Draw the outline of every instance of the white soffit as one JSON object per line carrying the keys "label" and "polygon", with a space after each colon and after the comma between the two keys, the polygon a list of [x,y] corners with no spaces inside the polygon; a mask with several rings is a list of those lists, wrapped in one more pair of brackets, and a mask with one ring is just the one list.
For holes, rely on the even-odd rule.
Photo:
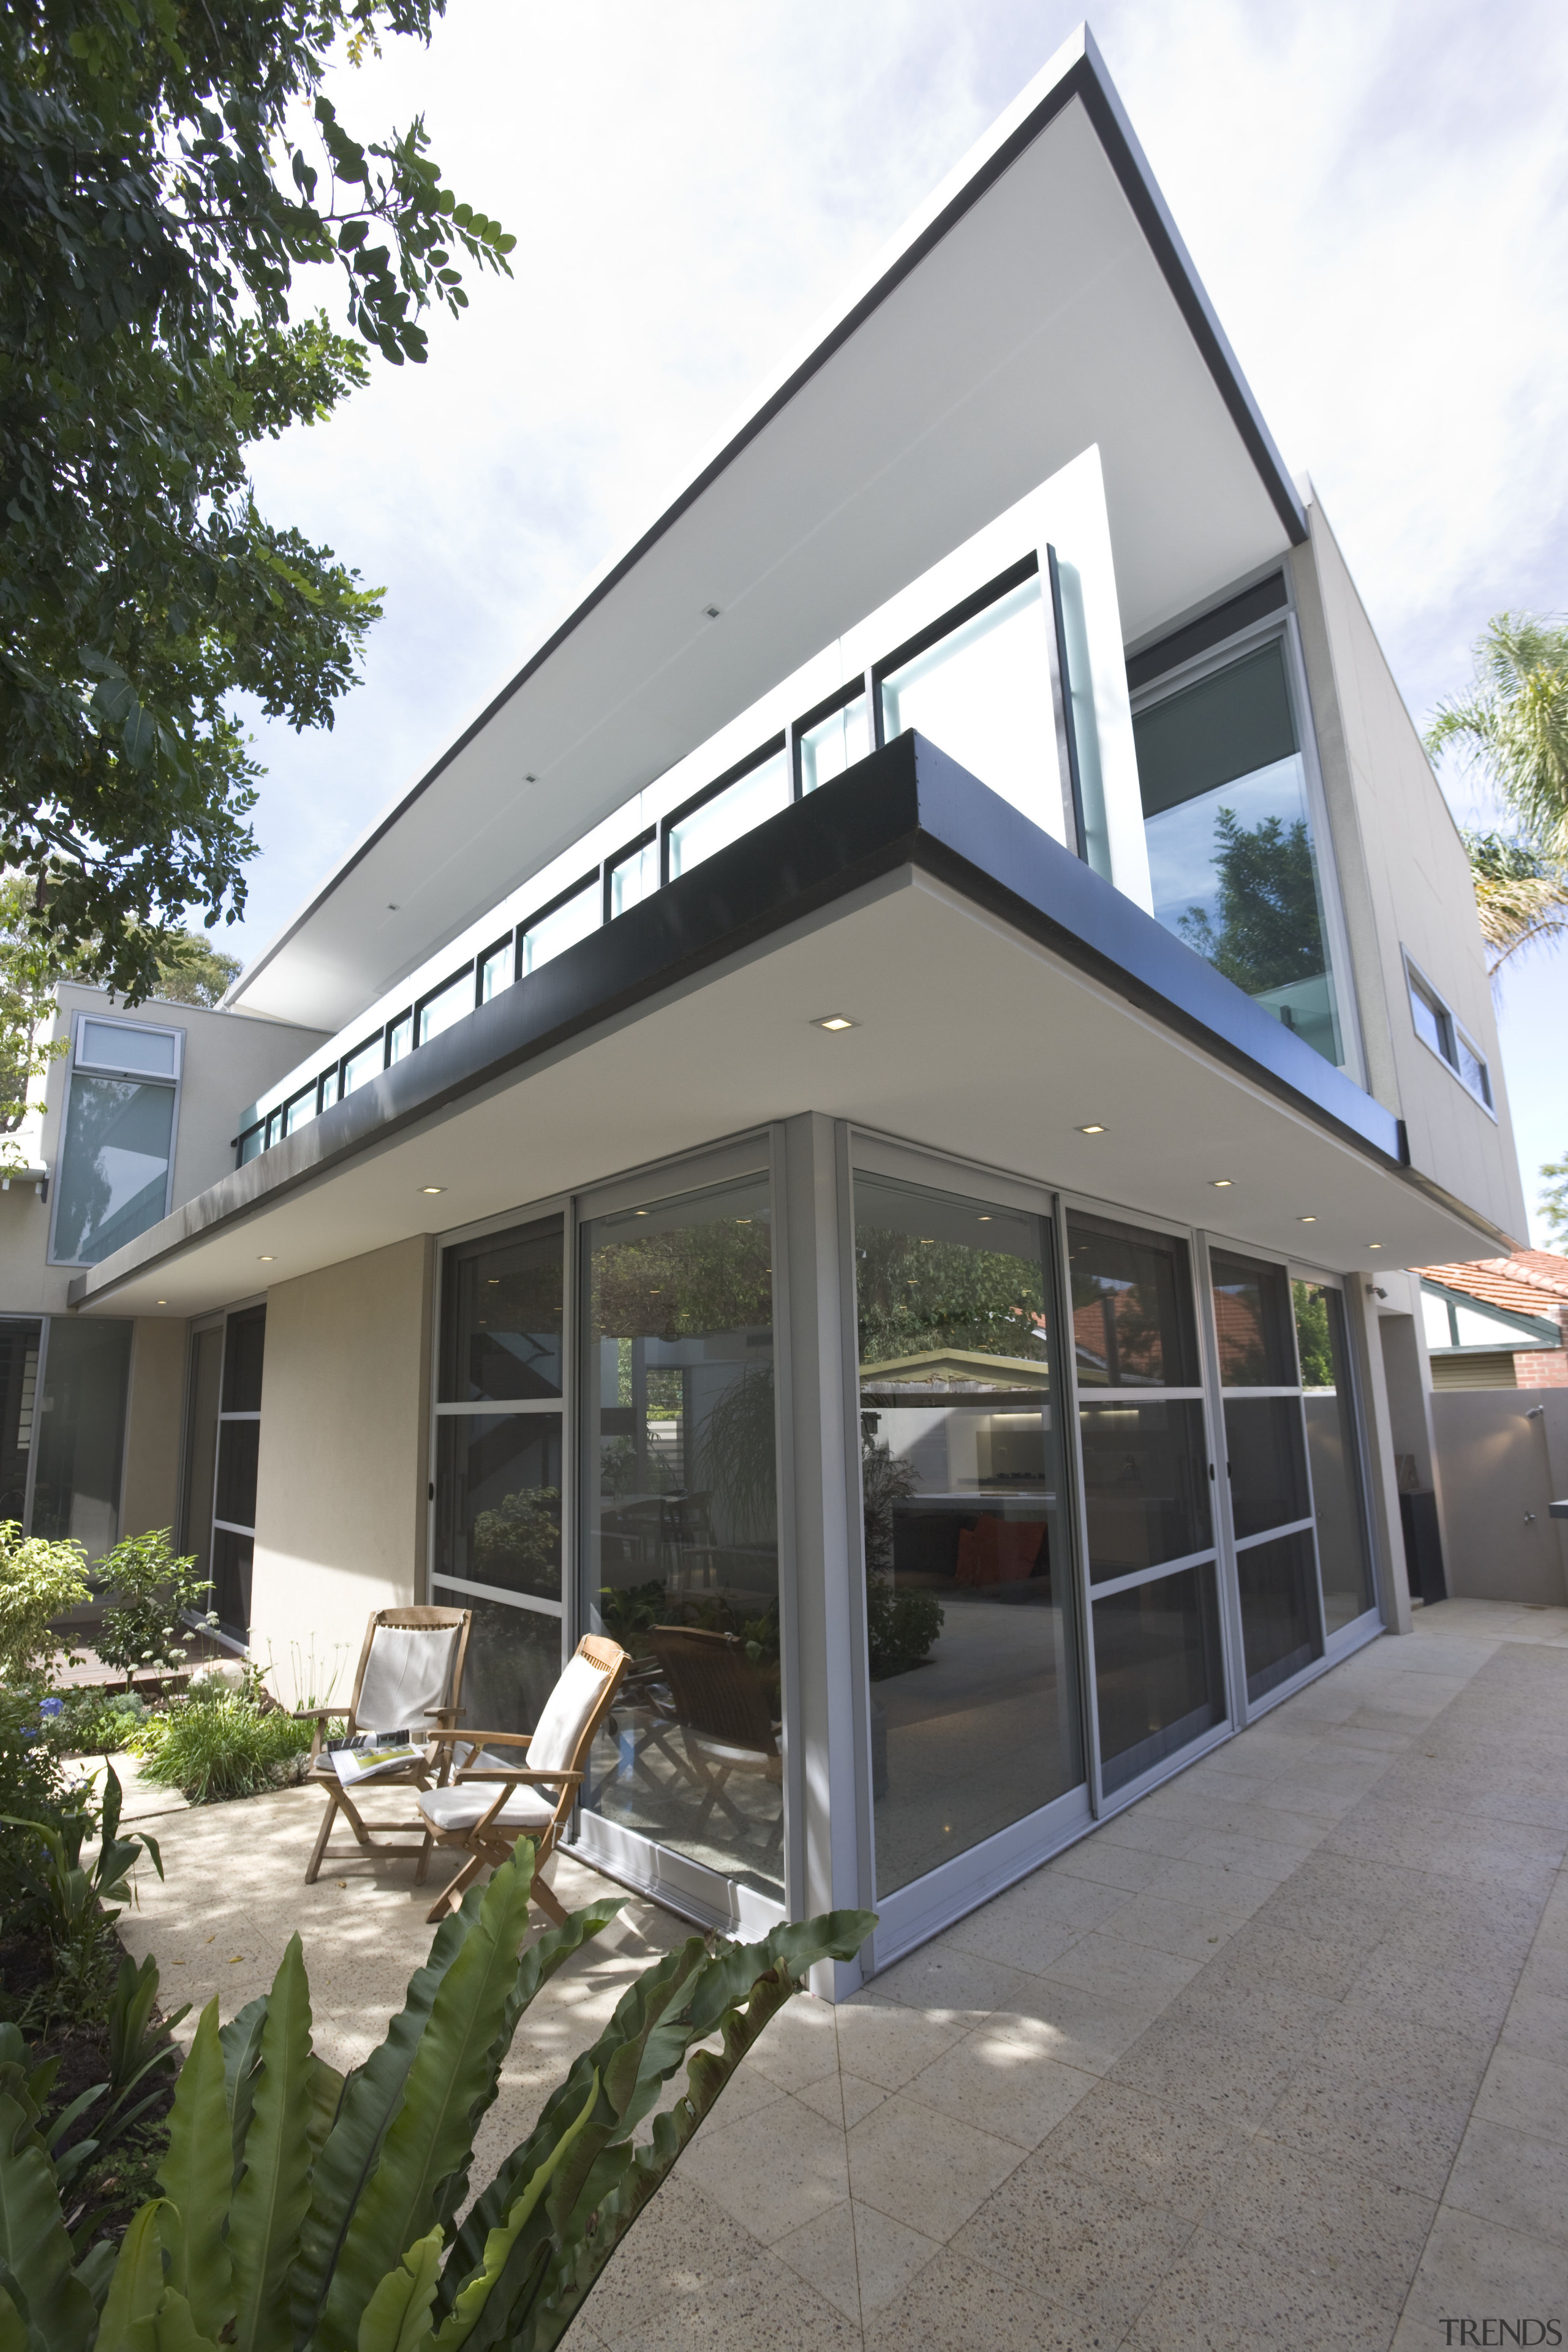
{"label": "white soffit", "polygon": [[[602,1181],[637,1162],[655,1160],[808,1108],[1118,1206],[1335,1269],[1457,1262],[1495,1245],[1483,1231],[1013,929],[940,884],[902,869],[781,936],[660,995],[531,1065],[232,1219],[176,1242],[180,1213],[89,1274],[84,1312],[189,1316],[425,1233],[444,1233]],[[825,1007],[843,1007],[858,1025],[832,1037],[816,1024]],[[664,1170],[649,1182],[664,1192],[679,1182]]]}
{"label": "white soffit", "polygon": [[[872,276],[626,556],[606,569],[576,609],[437,765],[368,835],[234,992],[247,1008],[334,1030],[761,694],[1092,443],[1101,451],[1122,621],[1130,643],[1281,553],[1301,531],[1294,496],[1153,188],[1086,32],[1080,32],[877,264]],[[1163,254],[1131,203],[1106,142],[1116,147]]]}

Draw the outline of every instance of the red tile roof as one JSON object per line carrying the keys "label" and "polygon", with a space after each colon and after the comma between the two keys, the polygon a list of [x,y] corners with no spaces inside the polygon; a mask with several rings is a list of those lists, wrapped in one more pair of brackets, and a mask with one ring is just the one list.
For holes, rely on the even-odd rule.
{"label": "red tile roof", "polygon": [[1412,1268],[1413,1272],[1438,1285],[1514,1312],[1558,1320],[1568,1305],[1568,1255],[1544,1251],[1520,1251],[1509,1257]]}

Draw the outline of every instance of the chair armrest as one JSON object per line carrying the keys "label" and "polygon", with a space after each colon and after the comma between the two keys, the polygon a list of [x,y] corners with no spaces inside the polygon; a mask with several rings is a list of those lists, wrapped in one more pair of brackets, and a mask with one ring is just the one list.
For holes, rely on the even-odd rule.
{"label": "chair armrest", "polygon": [[475,1746],[514,1746],[527,1748],[533,1735],[475,1729],[438,1730],[428,1736],[431,1745],[450,1745],[459,1741]]}
{"label": "chair armrest", "polygon": [[323,1720],[331,1717],[348,1718],[351,1710],[346,1706],[323,1706],[314,1707],[292,1710],[290,1719],[300,1721]]}
{"label": "chair armrest", "polygon": [[470,1770],[466,1768],[459,1769],[453,1785],[473,1782],[506,1782],[509,1786],[535,1785],[580,1784],[585,1777],[583,1771],[568,1769],[531,1771],[524,1769],[479,1769]]}
{"label": "chair armrest", "polygon": [[454,1706],[423,1710],[423,1715],[427,1718],[435,1718],[446,1723],[455,1723],[460,1720],[466,1716],[467,1710]]}

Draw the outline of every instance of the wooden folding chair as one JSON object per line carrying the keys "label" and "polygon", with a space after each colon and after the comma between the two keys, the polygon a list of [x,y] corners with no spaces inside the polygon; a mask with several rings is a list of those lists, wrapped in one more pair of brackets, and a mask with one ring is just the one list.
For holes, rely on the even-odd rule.
{"label": "wooden folding chair", "polygon": [[[472,1612],[448,1608],[416,1606],[375,1612],[368,1622],[347,1717],[348,1735],[378,1737],[404,1730],[427,1742],[426,1748],[416,1748],[408,1763],[364,1782],[364,1790],[426,1789],[437,1773],[444,1782],[450,1769],[451,1750],[431,1748],[425,1725],[449,1732],[461,1719],[460,1696]],[[343,1707],[328,1706],[296,1711],[296,1719],[315,1721],[316,1730],[304,1778],[322,1790],[327,1810],[304,1878],[309,1885],[319,1876],[337,1814],[343,1813],[360,1847],[379,1853],[418,1856],[416,1884],[425,1881],[433,1840],[423,1820],[365,1821],[359,1809],[363,1797],[349,1794],[323,1742],[327,1722],[343,1717]],[[385,1836],[416,1832],[419,1844],[385,1843]]]}
{"label": "wooden folding chair", "polygon": [[[566,1913],[539,1874],[568,1822],[585,1774],[592,1744],[607,1715],[628,1662],[626,1653],[610,1639],[585,1635],[555,1685],[531,1734],[438,1731],[433,1743],[450,1755],[459,1744],[468,1749],[450,1783],[423,1790],[416,1801],[425,1832],[437,1843],[464,1851],[468,1858],[427,1915],[433,1923],[456,1907],[479,1872],[507,1860],[519,1836],[527,1835],[536,1847],[532,1898],[555,1925],[564,1925]],[[526,1750],[526,1760],[514,1765],[489,1750],[506,1748]]]}

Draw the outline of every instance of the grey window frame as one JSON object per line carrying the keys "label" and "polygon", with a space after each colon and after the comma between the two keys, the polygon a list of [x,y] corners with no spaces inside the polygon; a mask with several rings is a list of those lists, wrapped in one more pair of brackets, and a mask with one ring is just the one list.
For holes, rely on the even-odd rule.
{"label": "grey window frame", "polygon": [[[1498,1123],[1489,1059],[1410,951],[1401,947],[1413,1030],[1416,1039],[1494,1123]],[[1413,1001],[1419,996],[1435,1017],[1440,1034],[1445,1034],[1454,1047],[1452,1056],[1431,1045],[1415,1024]],[[1479,1093],[1465,1080],[1459,1051],[1461,1042],[1473,1056],[1482,1075],[1483,1092]]]}
{"label": "grey window frame", "polygon": [[1338,871],[1337,857],[1317,744],[1308,679],[1293,593],[1286,577],[1287,602],[1170,667],[1129,694],[1132,719],[1179,692],[1228,667],[1273,641],[1280,643],[1289,698],[1296,731],[1317,864],[1345,1075],[1365,1091],[1367,1079],[1355,974]]}
{"label": "grey window frame", "polygon": [[[50,1213],[47,1264],[79,1266],[89,1261],[62,1258],[57,1255],[56,1237],[63,1188],[59,1180],[63,1169],[72,1091],[79,1068],[84,1076],[118,1078],[128,1082],[169,1087],[173,1094],[173,1112],[162,1217],[167,1217],[171,1208],[180,1128],[185,1033],[181,1027],[79,1008],[71,1011],[70,1044],[56,1133],[54,1179],[49,1186]],[[89,1022],[168,1036],[174,1041],[174,1071],[172,1078],[101,1063],[79,1061],[79,1045],[84,1025]]]}

